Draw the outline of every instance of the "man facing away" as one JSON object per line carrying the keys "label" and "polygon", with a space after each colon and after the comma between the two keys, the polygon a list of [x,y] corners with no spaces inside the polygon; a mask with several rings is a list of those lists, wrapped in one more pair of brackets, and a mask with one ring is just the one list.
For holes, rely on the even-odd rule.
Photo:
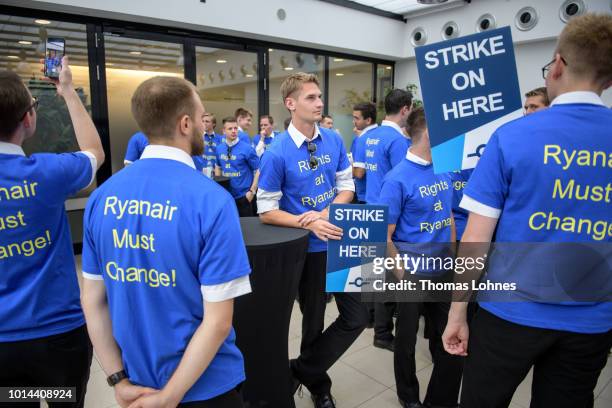
{"label": "man facing away", "polygon": [[[69,227],[64,206],[66,199],[86,187],[93,181],[96,171],[105,159],[102,144],[93,122],[74,89],[68,59],[64,56],[58,80],[54,81],[58,94],[66,103],[80,152],[58,154],[38,153],[27,157],[21,147],[24,141],[35,136],[38,104],[17,74],[9,71],[0,71],[0,365],[0,387],[76,387],[76,403],[64,404],[49,403],[51,407],[60,406],[83,407],[92,357],[92,353],[81,305]],[[16,404],[25,407],[39,407],[39,402]],[[15,407],[14,403],[0,403],[0,407]]]}
{"label": "man facing away", "polygon": [[[470,212],[458,256],[481,256],[482,251],[465,243],[491,243],[494,233],[497,242],[532,243],[605,242],[608,246],[612,240],[609,228],[596,230],[583,225],[610,225],[610,200],[602,192],[612,189],[609,159],[612,155],[612,111],[602,103],[600,96],[612,83],[612,15],[585,14],[570,20],[561,33],[551,62],[542,68],[548,94],[552,100],[550,108],[503,125],[492,136],[465,189],[461,205]],[[451,354],[467,356],[461,395],[462,407],[507,407],[517,387],[533,367],[531,408],[593,407],[593,389],[601,371],[606,364],[612,341],[612,302],[556,302],[552,299],[533,296],[528,300],[517,302],[482,302],[469,328],[466,320],[467,302],[453,302],[443,338],[445,347]],[[556,279],[556,268],[530,268],[529,282],[550,282]],[[574,186],[589,186],[595,193],[583,199],[568,192]],[[490,280],[500,279],[491,255],[487,275]],[[507,252],[503,262],[511,265],[524,255]],[[587,160],[584,152],[604,157],[603,161]],[[561,157],[582,156],[581,161],[563,162]],[[531,290],[530,285],[523,283],[522,290]],[[522,272],[511,271],[510,279]],[[576,270],[576,276],[580,277],[584,270]]]}
{"label": "man facing away", "polygon": [[[213,181],[194,170],[192,155],[201,155],[203,148],[203,126],[204,108],[193,84],[181,78],[155,76],[139,85],[132,98],[132,113],[150,141],[140,160],[114,175],[91,195],[84,217],[83,263],[83,304],[90,336],[101,365],[121,407],[141,408],[156,407],[243,407],[237,388],[245,379],[243,359],[235,344],[235,334],[232,328],[233,299],[250,291],[249,267],[236,210],[231,196]],[[232,243],[232,256],[219,256],[228,249],[228,243]]]}
{"label": "man facing away", "polygon": [[289,76],[281,85],[281,92],[285,106],[290,112],[292,120],[287,132],[281,134],[262,156],[260,186],[258,193],[258,211],[262,222],[277,225],[311,230],[308,252],[299,284],[299,305],[303,315],[301,352],[299,358],[290,362],[294,379],[291,390],[296,391],[300,382],[310,390],[316,408],[334,408],[335,404],[331,395],[331,380],[327,372],[356,339],[368,324],[368,312],[358,293],[335,293],[340,316],[323,332],[326,301],[325,285],[326,279],[326,240],[342,238],[342,230],[329,222],[329,204],[334,203],[348,203],[352,202],[354,187],[351,167],[341,137],[334,131],[317,127],[323,108],[318,79],[314,74],[298,73]]}

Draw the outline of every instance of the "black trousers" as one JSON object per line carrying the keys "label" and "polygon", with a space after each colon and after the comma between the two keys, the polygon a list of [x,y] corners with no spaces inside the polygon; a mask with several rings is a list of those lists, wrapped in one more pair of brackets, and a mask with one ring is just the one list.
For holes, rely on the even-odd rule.
{"label": "black trousers", "polygon": [[398,398],[406,402],[420,402],[419,385],[416,373],[415,351],[420,314],[424,314],[427,324],[429,347],[433,363],[433,368],[424,402],[435,406],[448,407],[453,407],[457,406],[464,361],[463,357],[450,355],[444,350],[441,338],[446,325],[449,307],[449,303],[433,302],[397,302],[398,316],[396,323],[395,350],[394,355],[394,369]]}
{"label": "black trousers", "polygon": [[368,324],[369,318],[367,307],[361,301],[361,295],[357,293],[334,293],[339,313],[338,318],[324,331],[324,317],[326,305],[325,280],[326,275],[326,252],[308,253],[306,259],[299,286],[299,305],[303,316],[302,325],[301,355],[292,364],[293,375],[314,394],[320,394],[331,390],[331,380],[327,373],[328,369],[335,363],[357,338]]}
{"label": "black trousers", "polygon": [[495,408],[508,407],[516,389],[533,366],[533,374],[531,408],[587,408],[593,406],[593,392],[601,371],[606,364],[609,350],[612,345],[612,330],[602,334],[584,334],[522,326],[502,319],[481,308],[476,314],[471,326],[461,399],[461,408]]}
{"label": "black trousers", "polygon": [[[92,348],[85,325],[68,332],[47,337],[30,340],[0,343],[0,387],[76,387],[76,402],[68,403],[48,403],[51,408],[58,407],[82,408],[84,404],[86,389],[89,378],[92,355]],[[0,403],[1,408],[39,408],[40,402],[31,403]]]}
{"label": "black trousers", "polygon": [[375,315],[374,338],[379,340],[388,341],[392,341],[394,338],[393,332],[394,326],[393,319],[396,309],[396,302],[374,302]]}
{"label": "black trousers", "polygon": [[183,403],[178,405],[179,408],[240,408],[244,407],[241,395],[237,389],[235,389],[228,392],[206,401],[198,401]]}
{"label": "black trousers", "polygon": [[250,203],[244,195],[243,197],[235,199],[236,204],[238,211],[240,217],[248,217],[255,216],[256,212],[255,208],[256,198],[254,197]]}

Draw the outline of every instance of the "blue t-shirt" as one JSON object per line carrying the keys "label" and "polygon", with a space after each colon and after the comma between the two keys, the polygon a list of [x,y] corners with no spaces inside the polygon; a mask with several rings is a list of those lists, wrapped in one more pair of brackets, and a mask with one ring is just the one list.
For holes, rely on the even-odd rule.
{"label": "blue t-shirt", "polygon": [[405,159],[392,169],[385,177],[377,204],[388,205],[389,209],[388,221],[390,225],[395,224],[396,228],[392,237],[393,241],[410,243],[449,242],[451,238],[452,184],[449,173],[434,174],[432,163],[426,165],[404,158]]}
{"label": "blue t-shirt", "polygon": [[[465,189],[462,205],[469,210],[485,215],[478,205],[487,205],[487,212],[500,211],[496,236],[496,242],[612,242],[610,199],[612,172],[612,138],[609,133],[612,128],[612,111],[604,106],[586,103],[553,104],[550,108],[511,122],[499,128],[491,138]],[[529,302],[497,303],[481,302],[482,307],[501,318],[518,324],[535,327],[585,333],[606,332],[612,328],[612,303],[578,304],[560,304]],[[555,271],[539,269],[541,276],[532,278],[549,279]],[[579,198],[589,188],[588,199]],[[495,278],[495,269],[489,268],[490,277]]]}
{"label": "blue t-shirt", "polygon": [[216,164],[216,147],[222,143],[222,136],[214,133],[212,135],[204,134],[204,152],[202,156],[204,160],[203,167],[210,167],[214,169],[214,167]]}
{"label": "blue t-shirt", "polygon": [[[279,134],[278,132],[273,132],[273,136],[264,138],[264,142],[265,148],[266,150],[269,146],[276,138]],[[256,134],[253,139],[252,146],[254,149],[258,145],[261,139],[261,134]]]}
{"label": "blue t-shirt", "polygon": [[[132,383],[159,389],[163,388],[177,367],[190,340],[204,318],[202,290],[207,286],[223,284],[248,275],[250,270],[236,208],[230,195],[213,181],[180,161],[158,158],[147,158],[138,161],[114,175],[91,195],[84,215],[83,274],[87,279],[104,279],[114,337],[121,350],[123,365]],[[235,333],[232,329],[205,371],[185,395],[182,402],[206,400],[233,389],[245,379],[243,358],[235,343]]]}
{"label": "blue t-shirt", "polygon": [[124,161],[129,162],[134,162],[139,159],[146,146],[148,146],[149,142],[147,137],[141,132],[137,132],[129,139]]}
{"label": "blue t-shirt", "polygon": [[407,150],[410,146],[410,140],[405,137],[393,127],[385,125],[383,121],[382,125],[366,133],[364,142],[365,146],[366,191],[366,201],[373,204],[377,202],[384,177],[388,172],[405,158]]}
{"label": "blue t-shirt", "polygon": [[[355,135],[351,147],[351,151],[353,159],[353,165],[356,167],[360,167],[365,166],[365,134],[360,136]],[[364,173],[364,177],[360,179],[358,178],[354,178],[355,187],[357,199],[364,202],[366,201],[366,176]]]}
{"label": "blue t-shirt", "polygon": [[[298,147],[287,131],[278,136],[278,140],[270,146],[261,159],[259,187],[267,192],[282,192],[282,196],[279,202],[279,208],[291,214],[298,215],[311,210],[321,211],[329,205],[337,195],[336,182],[336,173],[343,171],[351,167],[341,138],[336,132],[319,127],[320,135],[311,141],[318,147],[313,156],[317,158],[318,165],[316,169],[312,169],[309,164],[310,155],[305,141]],[[308,252],[321,252],[327,250],[327,244],[310,232]]]}
{"label": "blue t-shirt", "polygon": [[246,132],[242,130],[239,129],[238,132],[238,138],[241,142],[245,142],[249,145],[251,145],[251,139],[250,135]]}
{"label": "blue t-shirt", "polygon": [[[259,167],[259,159],[256,154],[254,149],[247,143],[239,142],[230,148],[227,143],[220,144],[217,148],[217,164],[221,169],[222,175],[230,178],[230,192],[235,199],[244,197],[253,184],[254,173]],[[228,149],[231,150],[231,157],[228,157]]]}
{"label": "blue t-shirt", "polygon": [[453,204],[452,208],[456,229],[456,239],[460,241],[465,229],[469,212],[459,206],[462,198],[464,189],[474,169],[467,169],[465,170],[457,171],[450,173],[453,185]]}
{"label": "blue t-shirt", "polygon": [[11,342],[45,337],[70,331],[85,323],[81,305],[70,231],[64,206],[66,199],[91,183],[93,170],[90,158],[82,152],[61,154],[34,154],[29,157],[19,154],[0,154],[0,342]]}

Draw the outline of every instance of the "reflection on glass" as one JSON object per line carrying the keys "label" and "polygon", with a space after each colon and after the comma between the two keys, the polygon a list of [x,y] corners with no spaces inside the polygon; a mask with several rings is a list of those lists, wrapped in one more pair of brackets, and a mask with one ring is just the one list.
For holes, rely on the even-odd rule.
{"label": "reflection on glass", "polygon": [[393,67],[389,65],[377,65],[377,115],[379,122],[383,119],[385,114],[384,105],[384,99],[388,92],[392,89]]}
{"label": "reflection on glass", "polygon": [[123,162],[128,141],[135,132],[139,131],[138,126],[131,113],[131,98],[137,87],[145,80],[158,75],[184,77],[184,60],[182,50],[182,45],[170,43],[111,36],[106,35],[105,40],[105,50],[109,124],[113,173],[123,168]]}
{"label": "reflection on glass", "polygon": [[216,133],[222,133],[222,118],[229,116],[234,116],[235,110],[241,107],[251,111],[253,115],[253,121],[250,129],[243,129],[252,136],[258,133],[257,125],[258,121],[258,96],[257,53],[244,52],[222,49],[196,46],[196,82],[198,91],[207,112],[214,114],[217,120]]}
{"label": "reflection on glass", "polygon": [[[60,37],[65,39],[66,49],[70,58],[74,87],[89,112],[90,110],[90,90],[87,46],[85,25],[47,20],[37,20],[32,17],[9,16],[0,14],[0,24],[2,31],[0,38],[0,70],[10,70],[18,73],[22,78],[34,97],[38,97],[39,105],[37,113],[37,126],[35,135],[24,143],[23,147],[26,154],[41,152],[63,153],[79,150],[74,131],[65,103],[57,94],[55,86],[43,78],[41,58],[44,58],[46,40],[50,37]],[[86,197],[96,186],[95,180],[88,188],[78,193],[76,197]]]}
{"label": "reflection on glass", "polygon": [[285,119],[290,117],[289,111],[285,108],[280,91],[280,86],[284,79],[292,73],[301,72],[311,73],[317,75],[323,94],[324,88],[324,57],[319,55],[299,53],[283,50],[274,49],[269,51],[269,110],[274,119],[275,131],[284,131],[283,123]]}
{"label": "reflection on glass", "polygon": [[329,88],[329,99],[328,112],[333,117],[334,123],[334,128],[338,130],[342,136],[345,143],[345,147],[350,148],[353,137],[352,109],[355,104],[372,100],[372,64],[367,62],[357,61],[341,58],[330,57]]}

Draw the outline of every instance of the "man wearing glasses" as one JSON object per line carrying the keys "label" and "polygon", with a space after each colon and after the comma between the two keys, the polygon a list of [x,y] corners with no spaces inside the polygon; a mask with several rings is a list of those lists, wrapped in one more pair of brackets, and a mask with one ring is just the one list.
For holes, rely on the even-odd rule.
{"label": "man wearing glasses", "polygon": [[[585,14],[571,19],[560,35],[552,61],[543,68],[548,94],[552,100],[550,108],[504,125],[493,134],[465,189],[461,205],[470,212],[458,256],[480,256],[462,250],[465,242],[490,243],[494,234],[497,242],[602,242],[609,246],[612,239],[610,200],[602,194],[591,194],[581,199],[574,186],[588,186],[592,192],[611,190],[612,111],[603,104],[600,96],[612,83],[612,15]],[[601,371],[606,364],[612,341],[612,304],[609,297],[601,302],[581,296],[585,303],[561,302],[541,297],[538,292],[526,302],[479,302],[480,307],[469,328],[466,321],[467,302],[453,302],[443,339],[446,350],[451,354],[467,356],[462,386],[461,405],[467,407],[508,407],[517,387],[533,367],[531,407],[592,407],[594,389]],[[554,267],[531,268],[530,282],[552,282],[558,278]],[[578,260],[586,266],[575,268],[573,288],[581,285],[589,261],[586,257]],[[487,273],[488,279],[500,278],[492,255]],[[521,254],[514,258],[507,256],[503,262],[511,266]],[[585,225],[605,225],[605,228],[581,228]],[[509,277],[514,278],[521,268],[516,268]],[[596,154],[604,160],[592,160]],[[562,187],[564,194],[559,194],[558,186]],[[581,160],[568,160],[579,155]]]}
{"label": "man wearing glasses", "polygon": [[[22,147],[24,141],[34,136],[36,129],[38,104],[17,74],[9,71],[0,71],[0,332],[0,387],[76,387],[76,402],[70,407],[83,407],[92,356],[92,349],[88,337],[81,305],[69,227],[64,206],[65,200],[90,184],[105,157],[98,132],[74,88],[68,58],[64,56],[58,79],[54,81],[58,95],[64,98],[81,152],[54,154],[43,153],[26,156]],[[16,405],[0,403],[0,407]]]}
{"label": "man wearing glasses", "polygon": [[271,144],[262,158],[261,167],[260,188],[258,192],[258,210],[262,222],[282,226],[307,229],[311,231],[308,252],[299,286],[299,304],[303,315],[301,355],[290,363],[294,380],[292,384],[294,392],[301,383],[308,387],[316,408],[334,408],[335,404],[330,394],[331,380],[326,372],[351,345],[367,325],[369,318],[365,305],[361,303],[358,293],[335,293],[339,316],[324,332],[324,315],[326,304],[325,282],[326,278],[326,240],[342,238],[342,230],[328,221],[329,205],[333,203],[351,203],[354,191],[351,167],[342,140],[336,132],[318,127],[323,109],[318,79],[314,74],[298,73],[288,77],[281,85],[281,92],[285,106],[291,113],[291,122],[287,131],[279,136],[276,142]]}

